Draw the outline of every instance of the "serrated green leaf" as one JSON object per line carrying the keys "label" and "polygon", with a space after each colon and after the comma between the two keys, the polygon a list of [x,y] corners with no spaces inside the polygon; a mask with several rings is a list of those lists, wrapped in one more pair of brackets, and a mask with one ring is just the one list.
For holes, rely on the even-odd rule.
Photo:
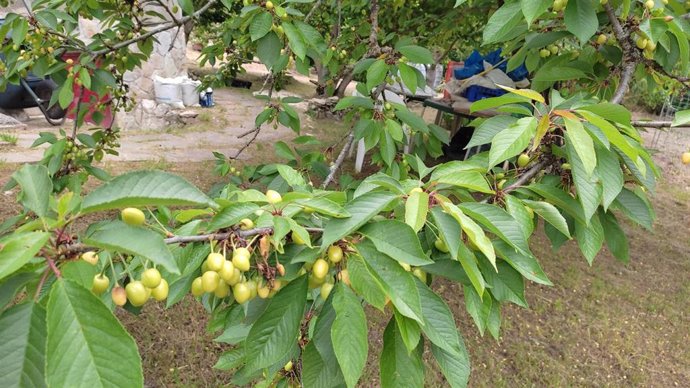
{"label": "serrated green leaf", "polygon": [[620,210],[633,221],[649,230],[652,229],[653,222],[655,217],[650,204],[639,196],[626,188],[624,188],[613,203],[613,208]]}
{"label": "serrated green leaf", "polygon": [[[432,353],[448,383],[453,388],[462,388],[467,387],[470,373],[470,361],[468,356],[447,351],[444,349],[439,347],[432,343],[431,348]],[[459,340],[461,340],[459,332],[457,334]]]}
{"label": "serrated green leaf", "polygon": [[336,316],[332,303],[333,297],[329,296],[322,308],[315,325],[311,339],[302,357],[302,382],[305,388],[319,388],[342,387],[345,383],[334,351],[331,333],[332,326]]}
{"label": "serrated green leaf", "polygon": [[130,226],[119,220],[101,222],[91,225],[84,236],[84,243],[90,246],[103,249],[115,251],[141,257],[161,266],[171,273],[176,274],[180,273],[175,260],[160,234],[146,228]]}
{"label": "serrated green leaf", "polygon": [[377,251],[373,245],[368,241],[364,241],[356,246],[369,271],[374,277],[379,285],[389,297],[396,308],[401,314],[418,322],[423,323],[419,295],[414,285],[413,276],[402,268],[395,260]]}
{"label": "serrated green leaf", "polygon": [[423,386],[424,380],[424,367],[422,359],[423,347],[421,341],[415,351],[408,353],[401,336],[400,330],[396,323],[395,319],[391,318],[383,334],[383,349],[380,359],[380,371],[381,379],[380,383],[382,388],[419,387]]}
{"label": "serrated green leaf", "polygon": [[458,172],[449,171],[449,173],[440,175],[437,178],[437,182],[443,184],[447,184],[468,189],[473,191],[490,194],[495,193],[489,186],[487,181],[484,175],[476,171],[456,171]]}
{"label": "serrated green leaf", "polygon": [[50,234],[45,232],[35,231],[37,232],[19,233],[14,233],[6,236],[0,239],[0,280],[15,272],[35,256],[46,244],[50,238]]}
{"label": "serrated green leaf", "polygon": [[536,19],[549,9],[553,2],[549,0],[520,0],[520,3],[522,11],[528,24],[530,24]]}
{"label": "serrated green leaf", "polygon": [[372,223],[371,223],[360,229],[360,233],[367,237],[373,243],[377,250],[400,262],[416,266],[420,266],[433,263],[423,251],[417,235],[409,225],[396,220],[386,220]]}
{"label": "serrated green leaf", "polygon": [[366,84],[368,89],[372,89],[380,84],[384,81],[389,70],[389,68],[385,61],[381,59],[377,59],[367,70]]}
{"label": "serrated green leaf", "polygon": [[533,209],[536,213],[560,232],[567,237],[571,238],[570,232],[567,223],[565,219],[555,206],[547,202],[539,201],[535,201],[524,199],[523,202],[528,206]]}
{"label": "serrated green leaf", "polygon": [[563,210],[579,222],[587,224],[586,222],[582,207],[576,200],[559,188],[545,184],[538,183],[527,186],[527,188],[543,198],[548,202]]}
{"label": "serrated green leaf", "polygon": [[249,27],[250,36],[252,41],[255,41],[264,37],[272,29],[273,19],[271,14],[267,12],[261,12],[254,17]]}
{"label": "serrated green leaf", "polygon": [[307,186],[307,184],[303,176],[297,171],[291,167],[283,164],[276,165],[279,175],[287,182],[287,184],[294,188]]}
{"label": "serrated green leaf", "polygon": [[624,184],[624,177],[623,172],[620,166],[620,162],[615,152],[610,151],[599,145],[595,145],[595,149],[598,163],[595,172],[602,186],[602,199],[601,203],[605,212],[618,195],[622,189]]}
{"label": "serrated green leaf", "polygon": [[412,45],[407,46],[399,47],[396,49],[402,54],[407,57],[407,59],[413,63],[424,64],[430,64],[434,63],[433,55],[430,50],[424,47]]}
{"label": "serrated green leaf", "polygon": [[331,217],[338,218],[347,218],[351,216],[342,206],[337,203],[330,200],[324,197],[315,197],[313,198],[296,200],[294,203],[301,205],[310,209],[314,211]]}
{"label": "serrated green leaf", "polygon": [[223,370],[230,370],[235,368],[241,365],[245,360],[244,358],[245,354],[243,347],[237,347],[225,352],[221,355],[216,363],[213,367],[214,369]]}
{"label": "serrated green leaf", "polygon": [[486,235],[479,225],[466,215],[455,205],[447,201],[442,202],[442,206],[460,225],[462,229],[467,235],[469,239],[488,259],[491,263],[495,265],[495,252],[490,239]]}
{"label": "serrated green leaf", "polygon": [[[256,54],[271,72],[275,73],[283,69],[280,68],[281,51],[283,44],[275,32],[270,31],[257,41],[257,45]],[[285,60],[284,64],[287,64],[287,56],[283,59]]]}
{"label": "serrated green leaf", "polygon": [[194,186],[179,176],[161,171],[150,170],[152,171],[135,171],[118,176],[98,187],[88,194],[82,202],[82,213],[90,213],[98,211],[131,207],[154,206],[192,206],[215,207],[219,206]]}
{"label": "serrated green leaf", "polygon": [[404,84],[413,94],[416,93],[417,87],[417,78],[416,69],[404,63],[399,63],[398,67],[402,81]]}
{"label": "serrated green leaf", "polygon": [[491,232],[524,254],[530,254],[529,246],[525,237],[521,230],[520,224],[509,214],[503,209],[497,206],[484,203],[472,203],[468,202],[459,205],[459,208],[466,214],[471,217]]}
{"label": "serrated green leaf", "polygon": [[484,297],[480,297],[472,287],[465,286],[463,287],[465,302],[465,306],[467,311],[473,319],[482,337],[488,326],[489,317],[493,300],[490,295],[490,293],[486,293]]}
{"label": "serrated green leaf", "polygon": [[505,242],[501,240],[494,240],[494,246],[499,257],[506,261],[526,278],[540,284],[549,285],[549,286],[554,284],[549,280],[539,264],[534,257],[521,254],[517,252]]}
{"label": "serrated green leaf", "polygon": [[632,116],[630,111],[621,105],[602,102],[598,104],[585,106],[578,108],[580,110],[588,111],[602,117],[606,117],[606,119],[623,125],[630,125]]}
{"label": "serrated green leaf", "polygon": [[506,262],[499,260],[497,263],[498,271],[495,271],[486,264],[480,261],[486,281],[491,291],[491,295],[499,302],[511,302],[519,306],[527,308],[528,305],[524,295],[524,283],[522,275]]}
{"label": "serrated green leaf", "polygon": [[423,191],[413,191],[408,197],[405,204],[405,222],[417,233],[424,225],[426,221],[429,205],[429,194]]}
{"label": "serrated green leaf", "polygon": [[349,218],[333,219],[327,222],[324,228],[324,232],[322,238],[322,249],[326,249],[330,245],[355,231],[388,206],[391,202],[397,198],[396,195],[384,192],[370,192],[356,198],[345,206],[345,211],[351,215]]}
{"label": "serrated green leaf", "polygon": [[140,356],[136,344],[133,339],[113,314],[100,299],[88,290],[68,280],[58,279],[52,287],[47,307],[47,341],[46,352],[47,356],[46,377],[48,386],[63,387],[132,387],[143,386],[143,375]]}
{"label": "serrated green leaf", "polygon": [[468,279],[480,295],[483,295],[485,288],[485,282],[477,264],[476,256],[461,242],[462,230],[457,220],[437,207],[432,208],[432,209],[432,214],[439,233],[439,237],[443,240],[446,245],[453,260],[459,261]]}
{"label": "serrated green leaf", "polygon": [[20,203],[40,217],[46,216],[49,208],[49,199],[53,190],[53,186],[48,169],[45,166],[36,164],[26,164],[12,175],[12,178],[22,189],[18,197]]}
{"label": "serrated green leaf", "polygon": [[[490,143],[496,134],[513,125],[517,120],[517,118],[506,115],[499,115],[488,118],[478,125],[473,132],[472,138],[465,148],[466,150],[476,146]],[[479,101],[485,101],[484,99]]]}
{"label": "serrated green leaf", "polygon": [[437,346],[465,358],[467,362],[467,372],[469,375],[469,360],[467,352],[463,344],[459,341],[458,332],[453,315],[450,309],[443,299],[422,282],[416,279],[415,283],[420,296],[424,318],[424,324],[421,328],[424,333],[431,342]]}
{"label": "serrated green leaf", "polygon": [[252,215],[255,211],[259,209],[259,206],[253,203],[247,202],[237,202],[225,207],[213,217],[206,229],[212,231],[233,226],[239,223],[242,219]]}
{"label": "serrated green leaf", "polygon": [[583,45],[595,34],[598,28],[598,19],[596,13],[596,7],[592,0],[573,0],[568,2],[564,14],[564,21],[568,31],[577,37]]}
{"label": "serrated green leaf", "polygon": [[292,24],[288,22],[282,22],[281,24],[289,41],[290,47],[297,57],[304,60],[307,52],[307,46],[301,34],[297,28]]}
{"label": "serrated green leaf", "polygon": [[335,286],[332,303],[336,313],[331,330],[331,337],[335,354],[348,387],[356,386],[366,363],[368,352],[368,340],[367,336],[368,330],[366,317],[359,298],[346,286],[341,281]]}
{"label": "serrated green leaf", "polygon": [[0,386],[9,388],[18,387],[46,387],[44,374],[45,366],[46,320],[46,313],[44,308],[40,305],[31,302],[14,305],[0,314]]}
{"label": "serrated green leaf", "polygon": [[573,120],[568,118],[564,118],[566,129],[565,133],[567,142],[573,147],[581,161],[587,176],[591,176],[597,164],[596,154],[594,148],[594,144],[592,139],[586,131],[579,120]]}
{"label": "serrated green leaf", "polygon": [[528,147],[531,140],[535,133],[537,125],[537,120],[533,117],[526,117],[519,120],[513,125],[495,135],[491,143],[491,147],[489,153],[489,168],[490,168],[503,161],[513,157],[521,153]]}
{"label": "serrated green leaf", "polygon": [[610,252],[618,259],[626,263],[630,261],[629,250],[629,245],[627,237],[624,230],[620,226],[615,216],[610,212],[605,213],[600,211],[599,216],[604,232],[605,241]]}
{"label": "serrated green leaf", "polygon": [[386,301],[386,294],[378,282],[370,272],[368,268],[364,262],[362,257],[358,255],[352,255],[348,257],[348,273],[352,288],[371,305],[380,310],[383,311]]}
{"label": "serrated green leaf", "polygon": [[483,35],[483,40],[484,44],[488,44],[502,42],[513,38],[526,31],[528,26],[523,22],[523,16],[519,1],[504,3],[499,9],[492,14],[484,28]]}
{"label": "serrated green leaf", "polygon": [[506,210],[520,225],[526,240],[528,240],[534,231],[535,224],[534,221],[534,214],[530,212],[523,202],[512,195],[505,195],[505,206]]}
{"label": "serrated green leaf", "polygon": [[267,307],[250,330],[245,343],[247,366],[248,370],[257,370],[268,367],[279,361],[286,356],[295,342],[299,333],[300,323],[304,315],[307,292],[307,277],[306,275],[292,281],[278,292],[270,301]]}
{"label": "serrated green leaf", "polygon": [[579,248],[589,264],[591,266],[594,259],[603,246],[604,238],[604,231],[601,223],[598,217],[592,217],[588,225],[577,222],[575,224],[575,235]]}
{"label": "serrated green leaf", "polygon": [[394,309],[394,317],[399,330],[400,331],[400,335],[406,348],[410,352],[414,351],[418,344],[421,338],[421,330],[418,323],[415,321],[402,315],[401,313]]}
{"label": "serrated green leaf", "polygon": [[594,174],[588,174],[582,160],[571,143],[566,143],[566,153],[571,166],[571,170],[577,194],[577,198],[582,206],[586,223],[588,223],[590,219],[594,214],[602,201],[602,193],[603,189],[598,176]]}

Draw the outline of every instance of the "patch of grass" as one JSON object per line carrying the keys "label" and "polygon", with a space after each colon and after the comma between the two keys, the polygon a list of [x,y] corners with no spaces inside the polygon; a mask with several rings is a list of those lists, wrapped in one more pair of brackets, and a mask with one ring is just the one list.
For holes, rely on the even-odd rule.
{"label": "patch of grass", "polygon": [[155,160],[143,161],[141,164],[140,169],[159,170],[168,170],[175,164],[162,157],[158,158],[160,159]]}
{"label": "patch of grass", "polygon": [[16,134],[7,132],[0,132],[0,142],[4,142],[9,144],[13,146],[17,144],[18,140],[18,136]]}

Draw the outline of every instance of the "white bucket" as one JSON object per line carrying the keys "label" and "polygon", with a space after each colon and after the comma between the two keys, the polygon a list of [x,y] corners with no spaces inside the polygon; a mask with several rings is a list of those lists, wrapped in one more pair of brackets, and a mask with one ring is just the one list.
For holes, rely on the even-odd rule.
{"label": "white bucket", "polygon": [[184,107],[182,96],[182,79],[176,78],[164,78],[156,76],[154,78],[154,90],[156,102],[170,105],[171,107],[179,109]]}
{"label": "white bucket", "polygon": [[197,90],[201,83],[200,81],[190,80],[186,80],[181,84],[182,94],[182,100],[185,106],[189,107],[194,106],[199,104],[199,93]]}

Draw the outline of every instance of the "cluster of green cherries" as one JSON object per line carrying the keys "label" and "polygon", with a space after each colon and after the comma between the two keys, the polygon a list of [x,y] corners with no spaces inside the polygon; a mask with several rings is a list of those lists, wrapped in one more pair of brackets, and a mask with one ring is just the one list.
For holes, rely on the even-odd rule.
{"label": "cluster of green cherries", "polygon": [[[167,298],[169,291],[169,285],[156,268],[148,268],[142,272],[141,277],[139,280],[132,279],[124,288],[116,283],[111,292],[111,297],[114,304],[118,306],[123,306],[129,301],[131,305],[138,307],[143,306],[151,297],[157,301],[162,301]],[[145,215],[141,210],[134,208],[127,208],[122,210],[121,215],[122,220],[129,225],[140,226],[145,223]],[[110,280],[105,273],[105,265],[103,271],[95,275],[92,282],[91,291],[97,295],[103,294],[110,287]],[[82,254],[81,259],[95,266],[100,261],[97,253],[93,251],[89,251]]]}

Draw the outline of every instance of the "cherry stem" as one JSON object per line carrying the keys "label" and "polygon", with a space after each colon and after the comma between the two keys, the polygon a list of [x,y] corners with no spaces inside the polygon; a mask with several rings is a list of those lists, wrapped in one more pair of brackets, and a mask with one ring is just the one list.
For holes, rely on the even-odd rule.
{"label": "cherry stem", "polygon": [[46,258],[46,260],[49,266],[52,271],[56,276],[56,277],[61,278],[61,276],[62,276],[60,271],[57,267],[53,259],[49,258]]}
{"label": "cherry stem", "polygon": [[38,301],[42,289],[45,282],[46,281],[48,276],[51,271],[48,269],[46,269],[43,274],[38,284],[34,298],[34,301]]}

